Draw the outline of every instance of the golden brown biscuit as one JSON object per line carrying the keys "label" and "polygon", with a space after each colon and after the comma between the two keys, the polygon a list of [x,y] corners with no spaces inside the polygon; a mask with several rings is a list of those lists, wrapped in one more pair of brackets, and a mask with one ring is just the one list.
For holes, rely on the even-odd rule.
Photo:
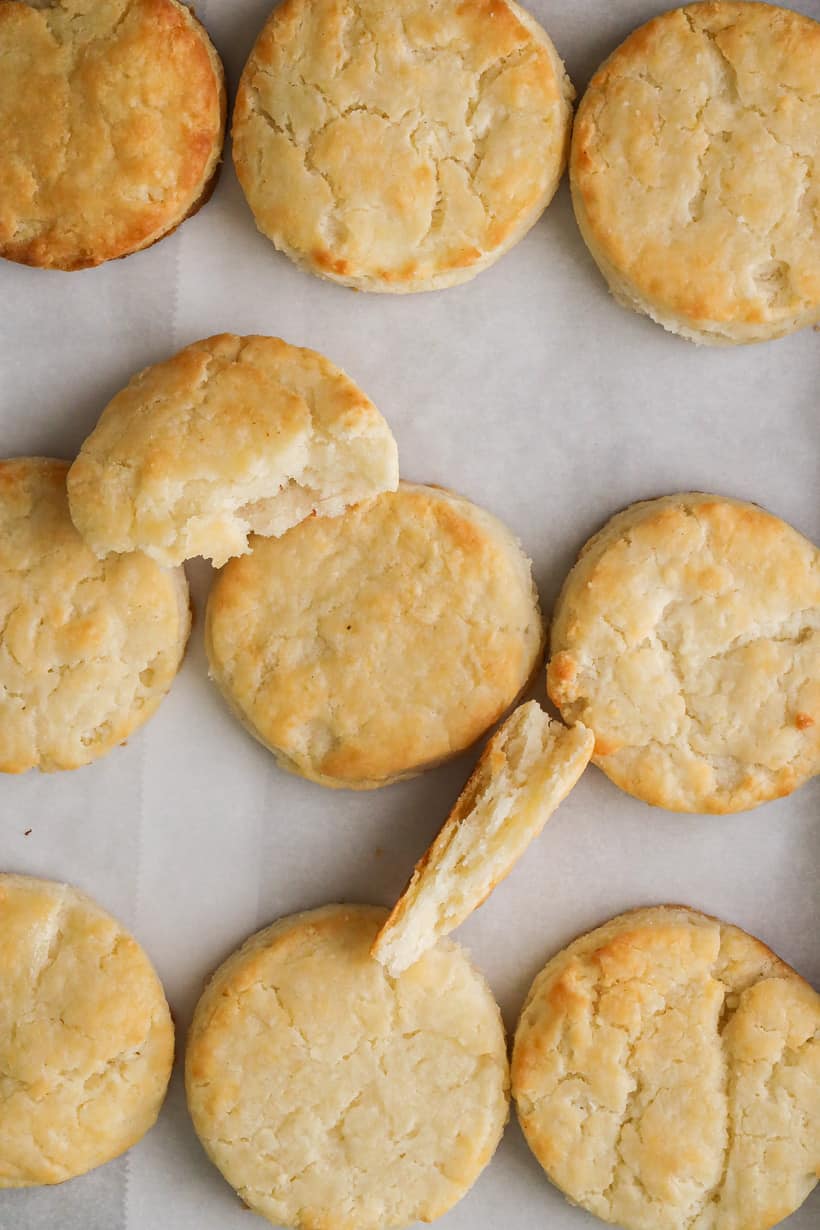
{"label": "golden brown biscuit", "polygon": [[513,1091],[524,1136],[549,1177],[576,1204],[629,1230],[765,1230],[801,1206],[820,1176],[820,996],[762,943],[739,929],[681,906],[658,906],[625,913],[579,939],[550,961],[534,982],[518,1023],[512,1061]]}
{"label": "golden brown biscuit", "polygon": [[30,265],[68,270],[92,266],[143,249],[169,233],[208,199],[219,164],[225,129],[225,91],[221,62],[203,27],[179,0],[75,0],[0,0],[0,256]]}
{"label": "golden brown biscuit", "polygon": [[417,772],[463,751],[500,718],[527,685],[542,653],[543,628],[529,562],[511,533],[499,521],[467,500],[436,488],[401,484],[398,491],[351,509],[340,518],[306,520],[279,539],[252,539],[252,554],[231,561],[220,573],[209,596],[205,635],[211,673],[230,705],[255,737],[273,752],[281,766],[325,785],[368,790]]}
{"label": "golden brown biscuit", "polygon": [[0,1189],[60,1183],[115,1158],[136,1143],[153,1126],[164,1098],[173,1062],[174,1030],[162,987],[143,949],[118,923],[82,893],[67,885],[16,875],[0,876]]}
{"label": "golden brown biscuit", "polygon": [[337,516],[349,505],[398,485],[397,447],[388,426],[376,408],[347,375],[315,351],[293,347],[277,338],[222,335],[192,344],[171,359],[141,371],[108,405],[71,468],[67,483],[71,515],[78,529],[97,555],[139,549],[167,566],[201,554],[220,566],[231,556],[245,553],[250,532],[278,536],[309,515]]}
{"label": "golden brown biscuit", "polygon": [[363,290],[402,292],[438,289],[466,281],[498,259],[529,230],[553,196],[565,165],[574,92],[548,34],[512,0],[403,0],[389,5],[382,0],[286,0],[268,18],[242,74],[233,121],[233,153],[238,176],[260,230],[294,261],[317,275]]}
{"label": "golden brown biscuit", "polygon": [[303,1230],[384,1230],[440,1217],[465,1194],[495,1152],[508,1114],[508,1066],[503,1024],[489,988],[458,946],[444,941],[401,978],[391,979],[368,952],[387,911],[377,907],[333,905],[284,919],[253,937],[215,973],[195,1011],[186,1053],[186,1086],[192,1121],[208,1155],[249,1207],[275,1224]]}
{"label": "golden brown biscuit", "polygon": [[33,767],[49,770],[76,768],[97,759],[126,738],[152,715],[172,683],[183,655],[191,624],[187,584],[182,570],[166,571],[139,552],[99,561],[80,538],[69,517],[65,487],[67,462],[36,458],[0,461],[0,772],[21,773]]}
{"label": "golden brown biscuit", "polygon": [[372,953],[394,977],[413,964],[441,937],[450,933],[483,903],[498,883],[504,879],[584,772],[593,750],[594,736],[581,723],[569,728],[550,718],[534,700],[516,708],[487,745],[473,773],[433,844],[419,861],[408,886],[374,941]]}
{"label": "golden brown biscuit", "polygon": [[666,12],[635,31],[596,72],[579,107],[572,140],[570,175],[576,217],[585,240],[617,300],[690,340],[710,344],[753,342],[780,336],[820,320],[820,25],[803,14],[765,4],[719,0]]}
{"label": "golden brown biscuit", "polygon": [[790,526],[756,506],[716,495],[683,493],[635,504],[611,519],[583,549],[558,598],[552,628],[547,690],[567,722],[582,721],[596,734],[594,761],[620,788],[653,805],[679,811],[724,813],[743,810],[789,793],[820,770],[820,552]]}

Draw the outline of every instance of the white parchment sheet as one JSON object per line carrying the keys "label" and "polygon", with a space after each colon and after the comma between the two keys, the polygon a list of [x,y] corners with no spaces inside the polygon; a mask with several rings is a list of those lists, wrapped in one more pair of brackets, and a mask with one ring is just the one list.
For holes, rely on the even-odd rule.
{"label": "white parchment sheet", "polygon": [[[450,486],[489,508],[513,527],[532,558],[546,612],[581,543],[611,514],[635,499],[682,489],[712,490],[763,503],[816,541],[820,535],[820,334],[811,330],[773,343],[723,350],[698,349],[615,305],[578,236],[565,184],[539,224],[501,263],[462,288],[405,297],[357,294],[302,274],[257,234],[228,160],[212,202],[173,236],[142,255],[70,276],[0,263],[0,454],[73,455],[107,401],[136,370],[216,331],[270,333],[320,350],[352,374],[386,415],[398,439],[404,476]],[[179,1049],[204,978],[247,934],[281,914],[336,900],[392,902],[468,776],[477,752],[415,780],[368,794],[329,791],[284,774],[230,716],[206,676],[201,624],[210,571],[199,561],[188,569],[198,612],[190,649],[172,693],[146,728],[101,762],[73,773],[0,778],[0,868],[71,880],[132,927],[158,966],[179,1026]],[[570,939],[629,906],[669,901],[688,903],[748,928],[820,986],[820,778],[787,799],[729,819],[676,816],[632,801],[591,768],[513,874],[458,934],[491,982],[511,1028],[536,970]],[[188,1122],[178,1070],[159,1124],[127,1157],[59,1188],[0,1193],[0,1230],[247,1230],[257,1224],[206,1160]],[[472,1191],[440,1224],[448,1230],[583,1230],[602,1223],[568,1205],[547,1181],[512,1123],[495,1159]],[[533,0],[530,7],[552,35],[580,93],[593,69],[630,29],[668,5],[652,0]],[[270,0],[200,0],[198,10],[225,60],[232,90]],[[815,1230],[820,1224],[820,1190],[788,1223],[790,1230]],[[800,0],[793,6],[820,18],[820,0]]]}

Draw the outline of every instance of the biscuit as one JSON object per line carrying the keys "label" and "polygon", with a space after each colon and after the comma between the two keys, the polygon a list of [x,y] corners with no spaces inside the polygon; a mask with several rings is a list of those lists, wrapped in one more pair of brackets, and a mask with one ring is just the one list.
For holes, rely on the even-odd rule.
{"label": "biscuit", "polygon": [[397,446],[383,417],[347,375],[314,351],[294,347],[276,338],[221,335],[191,345],[167,361],[141,371],[108,405],[70,470],[67,484],[72,520],[97,555],[140,549],[167,566],[200,554],[218,565],[246,551],[249,532],[278,536],[309,515],[337,516],[350,504],[398,486]]}
{"label": "biscuit", "polygon": [[69,518],[65,488],[67,462],[38,458],[0,461],[0,772],[21,773],[35,766],[47,771],[75,768],[95,760],[123,741],[151,716],[170,687],[183,656],[191,621],[187,584],[182,570],[166,571],[139,552],[98,561],[79,536]]}
{"label": "biscuit", "polygon": [[583,721],[595,734],[594,762],[622,789],[651,804],[677,811],[720,813],[740,811],[788,794],[820,770],[820,552],[793,528],[754,505],[714,495],[683,493],[635,504],[613,518],[585,545],[558,598],[552,628],[547,691],[567,722]]}
{"label": "biscuit", "polygon": [[534,700],[517,708],[489,741],[469,781],[431,847],[417,865],[408,886],[373,944],[372,954],[394,977],[410,966],[441,938],[460,925],[506,876],[583,773],[593,749],[594,735],[581,724],[568,728],[550,718]]}
{"label": "biscuit", "polygon": [[171,0],[0,0],[0,256],[29,265],[68,270],[84,268],[146,248],[173,230],[208,199],[218,170],[225,129],[225,90],[221,62],[203,27],[184,4]]}
{"label": "biscuit", "polygon": [[820,995],[757,939],[734,927],[684,907],[658,905],[624,914],[580,938],[549,962],[533,983],[517,1028],[512,1061],[513,1092],[524,1136],[552,1182],[574,1203],[626,1230],[762,1230],[775,1225],[803,1203],[820,1176]]}
{"label": "biscuit", "polygon": [[618,301],[691,341],[717,345],[753,342],[779,337],[820,319],[820,24],[802,14],[763,3],[722,1],[689,5],[657,16],[626,39],[594,75],[577,111],[570,158],[570,178],[576,219],[588,247]]}
{"label": "biscuit", "polygon": [[117,1157],[143,1137],[155,1122],[165,1095],[173,1063],[174,1029],[162,987],[143,949],[123,928],[88,897],[68,885],[17,875],[0,874],[0,1121],[0,1189],[61,1183]]}
{"label": "biscuit", "polygon": [[444,941],[401,978],[391,979],[368,952],[387,911],[377,907],[332,905],[284,919],[254,936],[217,971],[198,1004],[189,1035],[186,1058],[186,1088],[193,1124],[209,1157],[249,1207],[278,1226],[310,1230],[385,1230],[440,1217],[465,1194],[494,1153],[508,1116],[508,1064],[503,1024],[489,987],[458,946]]}
{"label": "biscuit", "polygon": [[324,278],[363,290],[394,292],[434,290],[462,283],[492,264],[526,234],[553,197],[566,163],[574,92],[554,46],[538,22],[511,0],[400,0],[390,5],[381,0],[287,0],[269,16],[243,72],[233,117],[233,155],[238,176],[259,230],[301,267]]}
{"label": "biscuit", "polygon": [[228,562],[209,595],[205,635],[211,675],[240,719],[283,767],[325,785],[367,790],[410,775],[464,751],[503,715],[527,685],[542,655],[543,627],[529,562],[509,530],[487,512],[448,491],[402,483],[397,493],[386,494],[335,519],[306,520],[279,539],[253,539],[251,554]]}

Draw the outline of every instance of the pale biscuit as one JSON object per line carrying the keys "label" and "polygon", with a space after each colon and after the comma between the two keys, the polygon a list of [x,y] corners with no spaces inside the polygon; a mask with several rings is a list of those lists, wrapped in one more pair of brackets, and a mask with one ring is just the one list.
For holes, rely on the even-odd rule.
{"label": "pale biscuit", "polygon": [[593,750],[594,734],[581,724],[568,728],[550,718],[534,700],[517,708],[489,741],[469,781],[431,847],[417,865],[408,886],[373,943],[372,954],[394,977],[413,964],[441,938],[460,925],[507,875],[584,772]]}
{"label": "pale biscuit", "polygon": [[501,717],[527,685],[543,651],[543,627],[529,561],[507,528],[476,505],[441,489],[401,483],[399,490],[352,509],[340,518],[304,521],[279,539],[253,539],[251,554],[231,561],[216,580],[208,600],[205,639],[212,676],[243,723],[275,755],[281,766],[325,785],[367,790],[415,773],[464,751]]}
{"label": "pale biscuit", "polygon": [[596,72],[578,108],[570,158],[570,176],[576,217],[585,241],[618,301],[692,341],[717,345],[761,341],[788,333],[820,320],[820,25],[805,15],[766,4],[720,0],[666,12],[635,31]]}
{"label": "pale biscuit", "polygon": [[82,535],[98,555],[141,549],[165,566],[200,554],[218,565],[248,550],[248,534],[279,535],[309,515],[336,516],[352,503],[398,487],[398,462],[395,442],[384,418],[347,375],[316,352],[291,346],[275,337],[220,335],[193,344],[170,359],[140,372],[109,404],[69,472],[68,489],[71,515]]}
{"label": "pale biscuit", "polygon": [[115,1158],[141,1139],[157,1119],[170,1076],[174,1050],[174,1029],[162,987],[143,949],[121,926],[90,899],[70,886],[18,875],[0,875],[0,1189],[61,1183]]}
{"label": "pale biscuit", "polygon": [[737,928],[681,906],[658,906],[625,913],[579,939],[549,962],[533,983],[517,1028],[512,1063],[513,1092],[524,1136],[551,1180],[575,1203],[626,1230],[758,1230],[775,1225],[801,1205],[820,1176],[820,995],[759,941]]}
{"label": "pale biscuit", "polygon": [[217,971],[196,1008],[187,1046],[186,1086],[192,1121],[208,1155],[249,1207],[275,1224],[305,1230],[386,1230],[441,1216],[465,1194],[496,1150],[508,1115],[508,1067],[504,1028],[489,987],[457,946],[445,941],[399,979],[391,979],[368,952],[387,911],[377,907],[333,905],[284,919],[254,936]]}
{"label": "pale biscuit", "polygon": [[0,461],[0,772],[20,773],[34,767],[49,771],[75,768],[97,759],[126,738],[152,715],[173,681],[183,655],[191,624],[187,583],[181,570],[166,571],[139,552],[99,561],[81,539],[69,518],[65,487],[68,462],[37,458]]}
{"label": "pale biscuit", "polygon": [[496,261],[530,229],[554,195],[566,163],[574,92],[553,43],[533,18],[511,0],[401,0],[393,4],[378,0],[287,0],[270,14],[242,74],[233,121],[233,154],[237,173],[259,229],[296,263],[322,277],[362,290],[400,292],[440,289],[464,282]]}
{"label": "pale biscuit", "polygon": [[221,62],[203,27],[184,4],[169,0],[0,0],[0,256],[30,265],[69,270],[92,266],[143,249],[166,235],[207,200],[218,168],[225,130],[225,90]]}
{"label": "pale biscuit", "polygon": [[820,552],[794,529],[757,506],[710,494],[682,493],[635,504],[610,520],[584,547],[558,598],[552,628],[547,690],[567,722],[582,721],[596,734],[594,761],[619,787],[651,804],[677,811],[722,813],[740,811],[787,794],[820,771]]}

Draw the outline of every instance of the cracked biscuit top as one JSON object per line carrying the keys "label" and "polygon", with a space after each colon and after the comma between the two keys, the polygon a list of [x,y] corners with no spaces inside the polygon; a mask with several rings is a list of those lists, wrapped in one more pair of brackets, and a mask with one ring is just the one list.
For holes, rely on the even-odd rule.
{"label": "cracked biscuit top", "polygon": [[735,927],[683,907],[661,906],[631,911],[580,938],[549,962],[535,980],[518,1023],[512,1061],[513,1094],[526,1140],[551,1180],[576,1204],[626,1230],[762,1230],[785,1219],[804,1202],[820,1176],[820,995],[758,940]]}
{"label": "cracked biscuit top", "polygon": [[69,270],[91,266],[144,248],[171,231],[203,202],[218,166],[224,136],[225,96],[221,63],[205,32],[186,6],[174,0],[14,0],[0,0],[0,256],[27,264]]}
{"label": "cracked biscuit top", "polygon": [[86,541],[98,555],[140,549],[167,566],[201,554],[220,566],[230,557],[246,552],[249,532],[277,536],[309,515],[337,516],[350,504],[398,486],[398,462],[395,442],[384,418],[350,378],[322,356],[271,337],[220,335],[195,343],[176,355],[137,374],[108,405],[71,468],[67,482],[71,516]]}
{"label": "cracked biscuit top", "polygon": [[172,684],[185,649],[191,622],[187,584],[181,570],[167,571],[138,551],[99,561],[78,534],[69,517],[65,485],[68,462],[32,458],[0,461],[0,772],[19,773],[34,767],[49,770],[77,768],[98,758],[125,739],[151,716]]}
{"label": "cracked biscuit top", "polygon": [[686,812],[735,812],[787,794],[820,771],[820,552],[793,528],[756,506],[713,495],[685,493],[635,504],[613,518],[585,545],[559,596],[552,624],[548,692],[567,722],[582,721],[596,734],[593,761],[621,788],[653,805]]}
{"label": "cracked biscuit top", "polygon": [[230,561],[218,576],[208,600],[205,637],[212,676],[250,731],[273,752],[283,767],[326,785],[368,789],[410,775],[462,752],[500,718],[526,686],[542,655],[543,627],[529,561],[508,529],[483,509],[447,491],[402,483],[397,491],[352,508],[339,518],[306,520],[280,538],[253,538],[251,554]]}
{"label": "cracked biscuit top", "polygon": [[196,1008],[186,1052],[186,1087],[193,1124],[210,1158],[249,1207],[278,1226],[307,1230],[386,1230],[440,1217],[465,1194],[494,1153],[508,1114],[508,1066],[503,1024],[489,987],[458,946],[444,940],[407,973],[391,979],[368,951],[388,912],[380,907],[332,905],[284,919],[254,936],[218,969]]}
{"label": "cracked biscuit top", "polygon": [[636,30],[596,72],[578,109],[569,168],[576,214],[587,243],[618,298],[692,340],[721,343],[765,340],[820,319],[820,24],[806,16],[766,4],[720,0],[669,11]]}
{"label": "cracked biscuit top", "polygon": [[174,1048],[174,1031],[163,989],[143,949],[119,924],[86,896],[70,886],[18,875],[0,875],[0,1189],[60,1183],[115,1158],[142,1138],[156,1120],[170,1077]]}
{"label": "cracked biscuit top", "polygon": [[402,292],[436,289],[462,282],[489,265],[526,233],[552,198],[565,165],[573,90],[549,37],[529,15],[509,0],[399,0],[287,0],[270,15],[241,77],[233,123],[233,150],[237,172],[260,230],[295,261],[318,275],[361,289]]}

